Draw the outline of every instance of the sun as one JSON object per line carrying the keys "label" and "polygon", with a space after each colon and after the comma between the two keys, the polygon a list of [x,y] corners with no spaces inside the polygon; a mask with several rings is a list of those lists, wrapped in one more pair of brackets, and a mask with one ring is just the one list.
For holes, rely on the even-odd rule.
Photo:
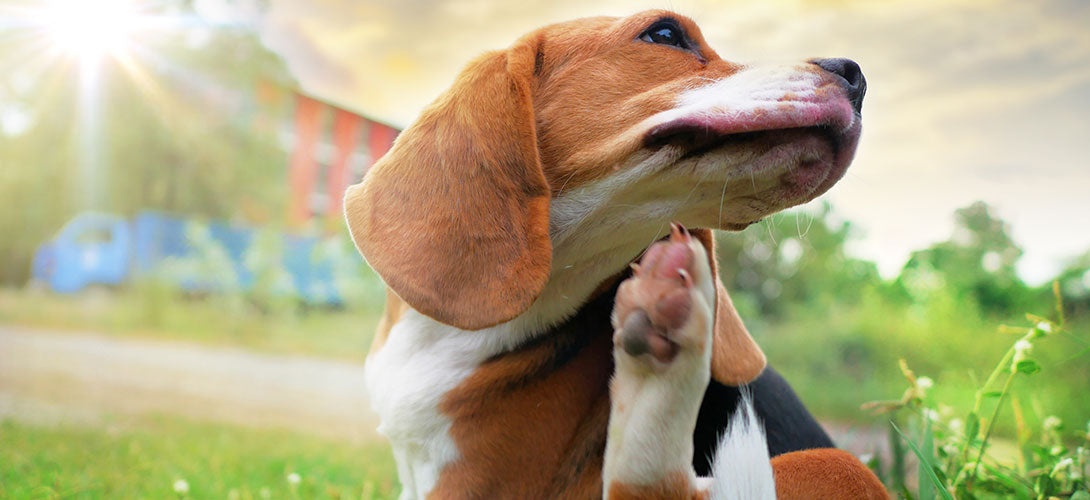
{"label": "sun", "polygon": [[124,0],[53,0],[40,14],[40,22],[54,47],[64,55],[75,58],[82,63],[94,63],[107,56],[117,57],[129,49],[130,39],[137,27],[138,14],[131,4]]}

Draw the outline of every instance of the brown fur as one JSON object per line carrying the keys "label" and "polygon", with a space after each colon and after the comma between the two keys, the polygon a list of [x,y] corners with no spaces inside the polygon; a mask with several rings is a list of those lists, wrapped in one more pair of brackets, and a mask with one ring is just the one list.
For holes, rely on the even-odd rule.
{"label": "brown fur", "polygon": [[749,334],[718,275],[718,265],[716,259],[714,236],[711,230],[703,229],[690,230],[693,236],[702,243],[709,257],[711,271],[716,287],[717,298],[711,369],[713,378],[722,383],[729,385],[742,385],[755,379],[766,366],[766,357]]}
{"label": "brown fur", "polygon": [[663,481],[648,485],[631,485],[617,482],[611,483],[608,493],[609,500],[707,500],[709,493],[705,490],[697,490],[693,484],[689,474],[682,471],[668,473]]}
{"label": "brown fur", "polygon": [[529,307],[548,279],[551,256],[548,228],[550,192],[538,159],[529,78],[534,67],[535,47],[523,41],[505,52],[492,53],[472,63],[450,91],[425,110],[415,125],[400,136],[389,153],[370,170],[364,182],[348,189],[345,202],[346,213],[357,247],[394,292],[420,312],[445,323],[468,329],[480,329],[511,319]]}
{"label": "brown fur", "polygon": [[[571,320],[540,339],[484,364],[444,399],[440,409],[454,420],[450,432],[463,458],[443,469],[431,498],[464,498],[471,492],[478,498],[550,499],[555,498],[599,498],[601,494],[601,470],[609,408],[608,380],[612,371],[610,315],[613,295],[612,291],[602,295]],[[600,325],[594,331],[586,325]]]}
{"label": "brown fur", "polygon": [[771,462],[775,478],[778,500],[885,500],[891,498],[876,475],[849,452],[836,449],[813,449],[784,454],[773,458]]}

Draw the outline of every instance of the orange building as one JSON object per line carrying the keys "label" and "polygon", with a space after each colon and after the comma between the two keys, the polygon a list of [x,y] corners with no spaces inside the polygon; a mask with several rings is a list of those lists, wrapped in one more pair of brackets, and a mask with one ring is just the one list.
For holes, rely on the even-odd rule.
{"label": "orange building", "polygon": [[[297,90],[289,92],[290,105],[294,108],[291,124],[280,130],[281,142],[289,149],[288,179],[290,193],[287,217],[289,225],[297,227],[316,217],[341,217],[343,193],[347,186],[358,181],[372,164],[388,151],[399,132],[396,128],[344,108],[312,97]],[[260,100],[282,98],[283,94],[275,89],[259,85],[258,94]]]}

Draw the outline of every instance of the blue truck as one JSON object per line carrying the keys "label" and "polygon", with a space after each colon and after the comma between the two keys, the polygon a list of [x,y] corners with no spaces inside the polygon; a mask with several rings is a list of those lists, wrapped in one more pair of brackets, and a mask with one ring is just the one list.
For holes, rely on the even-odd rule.
{"label": "blue truck", "polygon": [[[195,292],[217,292],[217,282],[199,277],[161,272],[165,263],[194,257],[196,251],[191,236],[191,221],[185,218],[154,211],[144,211],[129,219],[108,213],[86,212],[79,214],[62,227],[55,237],[38,248],[33,259],[32,278],[55,292],[66,294],[76,293],[91,286],[117,286],[145,276],[169,280],[182,289]],[[287,292],[310,304],[340,304],[342,299],[334,279],[335,261],[317,251],[322,242],[316,237],[278,233],[282,269],[291,277]],[[245,257],[259,236],[257,228],[229,224],[221,222],[211,222],[206,225],[206,237],[220,248],[234,274],[231,278],[237,289],[246,290],[254,286],[256,278]]]}

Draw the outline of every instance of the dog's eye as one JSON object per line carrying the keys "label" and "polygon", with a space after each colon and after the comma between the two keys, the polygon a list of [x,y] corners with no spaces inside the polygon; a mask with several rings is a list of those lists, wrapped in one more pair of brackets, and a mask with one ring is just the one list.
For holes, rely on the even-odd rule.
{"label": "dog's eye", "polygon": [[680,27],[668,22],[657,22],[640,35],[639,39],[646,42],[672,46],[684,49],[688,48],[684,35]]}

